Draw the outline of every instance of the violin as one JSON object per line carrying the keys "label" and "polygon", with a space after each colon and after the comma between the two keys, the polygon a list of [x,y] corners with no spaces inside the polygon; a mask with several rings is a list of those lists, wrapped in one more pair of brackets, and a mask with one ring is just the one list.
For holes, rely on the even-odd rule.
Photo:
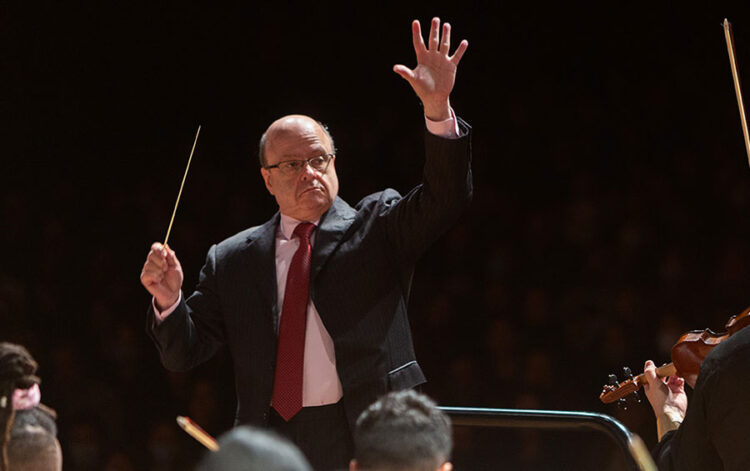
{"label": "violin", "polygon": [[[656,375],[660,378],[675,375],[685,378],[688,384],[694,385],[700,372],[700,365],[713,348],[743,328],[750,324],[750,306],[740,314],[731,317],[725,325],[726,332],[716,333],[709,329],[689,331],[681,336],[671,349],[671,358],[672,362],[656,368]],[[643,373],[628,379],[618,384],[605,385],[600,395],[600,400],[604,403],[610,403],[622,399],[632,393],[636,392],[646,381]]]}
{"label": "violin", "polygon": [[[671,356],[672,362],[656,368],[656,375],[660,378],[676,375],[683,377],[690,385],[694,385],[697,380],[701,363],[713,348],[741,329],[750,324],[750,307],[742,313],[729,319],[725,326],[726,331],[718,334],[708,329],[701,331],[691,331],[681,336],[671,350]],[[735,52],[733,35],[731,25],[725,17],[723,27],[740,116],[748,161],[750,165],[750,137],[743,102]],[[605,403],[611,403],[637,391],[645,381],[644,375],[633,376],[629,368],[624,368],[626,376],[630,378],[618,384],[615,375],[610,375],[610,384],[604,386],[599,398]]]}

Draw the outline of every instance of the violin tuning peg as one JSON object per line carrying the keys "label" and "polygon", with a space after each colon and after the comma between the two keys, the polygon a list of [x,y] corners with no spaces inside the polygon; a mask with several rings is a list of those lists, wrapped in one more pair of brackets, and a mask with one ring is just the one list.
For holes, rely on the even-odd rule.
{"label": "violin tuning peg", "polygon": [[619,382],[616,375],[612,374],[608,375],[608,384],[614,386],[616,386]]}
{"label": "violin tuning peg", "polygon": [[623,366],[623,372],[625,376],[629,379],[632,379],[633,377],[632,371],[629,367],[625,366],[624,368]]}

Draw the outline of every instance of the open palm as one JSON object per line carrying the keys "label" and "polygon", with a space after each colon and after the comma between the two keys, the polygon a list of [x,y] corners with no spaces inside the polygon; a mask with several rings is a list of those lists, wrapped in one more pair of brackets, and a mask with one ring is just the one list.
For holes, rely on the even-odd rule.
{"label": "open palm", "polygon": [[450,56],[450,36],[451,28],[449,23],[443,24],[441,36],[440,32],[440,19],[436,17],[432,21],[427,45],[423,40],[419,20],[412,21],[412,38],[417,60],[417,65],[413,70],[403,65],[394,65],[394,71],[408,81],[423,103],[426,116],[431,119],[437,121],[447,119],[450,115],[449,97],[455,83],[457,66],[468,46],[467,40],[461,41],[454,54]]}

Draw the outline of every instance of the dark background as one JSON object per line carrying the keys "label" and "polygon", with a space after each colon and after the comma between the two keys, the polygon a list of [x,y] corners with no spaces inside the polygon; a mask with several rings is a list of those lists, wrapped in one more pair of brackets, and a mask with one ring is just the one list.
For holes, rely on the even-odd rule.
{"label": "dark background", "polygon": [[[430,381],[424,390],[443,405],[582,410],[613,414],[653,446],[656,433],[650,408],[643,403],[624,412],[602,405],[597,398],[607,374],[627,363],[639,372],[644,360],[668,361],[671,344],[687,329],[722,328],[727,319],[747,307],[750,177],[721,23],[726,16],[734,23],[740,74],[750,78],[750,8],[721,4],[692,9],[650,1],[565,5],[521,2],[295,3],[136,1],[118,3],[37,1],[0,7],[0,106],[2,146],[0,176],[0,339],[26,344],[41,364],[43,401],[58,410],[66,469],[185,469],[202,450],[173,425],[175,414],[189,415],[215,435],[232,426],[234,402],[231,368],[226,352],[190,374],[166,373],[144,332],[147,295],[137,279],[150,243],[163,239],[197,124],[203,127],[170,241],[181,259],[190,291],[210,244],[267,219],[276,209],[257,171],[256,142],[271,120],[291,112],[310,114],[328,124],[337,143],[340,195],[351,203],[388,185],[404,193],[420,180],[423,120],[419,103],[408,84],[390,70],[395,62],[414,66],[409,24],[416,17],[425,25],[434,14],[452,23],[454,48],[463,37],[471,42],[460,68],[451,104],[474,128],[474,204],[417,267],[410,308],[418,357]],[[543,467],[545,446],[524,445],[512,458],[530,469]]]}

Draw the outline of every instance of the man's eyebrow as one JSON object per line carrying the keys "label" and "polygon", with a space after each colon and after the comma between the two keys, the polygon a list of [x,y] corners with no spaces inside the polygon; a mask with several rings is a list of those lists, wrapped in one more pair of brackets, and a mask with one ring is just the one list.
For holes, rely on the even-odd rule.
{"label": "man's eyebrow", "polygon": [[309,153],[309,157],[302,157],[303,154],[295,153],[288,153],[282,154],[282,159],[291,160],[289,159],[296,160],[300,160],[317,157],[321,155],[324,155],[328,153],[326,149],[322,146],[319,147],[321,148],[317,148]]}

